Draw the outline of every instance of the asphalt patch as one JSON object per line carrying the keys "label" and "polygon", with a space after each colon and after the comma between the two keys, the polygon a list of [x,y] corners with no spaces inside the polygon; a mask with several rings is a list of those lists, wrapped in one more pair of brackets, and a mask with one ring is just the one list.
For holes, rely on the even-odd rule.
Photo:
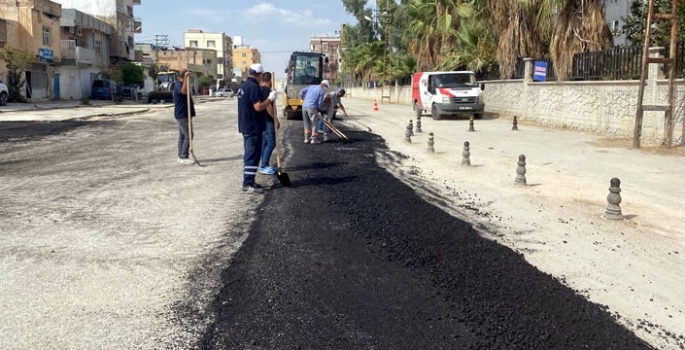
{"label": "asphalt patch", "polygon": [[[222,275],[223,288],[208,311],[216,317],[197,344],[202,349],[521,349],[622,349],[652,349],[646,343],[617,323],[605,307],[590,302],[556,279],[532,266],[519,254],[481,236],[468,224],[436,208],[377,164],[376,151],[388,149],[383,140],[374,134],[344,130],[354,142],[353,147],[337,142],[311,145],[293,142],[293,156],[285,168],[293,183],[293,188],[283,188],[277,184],[268,192],[246,242]],[[290,127],[285,137],[299,141],[300,128]],[[388,151],[398,163],[406,157]]]}

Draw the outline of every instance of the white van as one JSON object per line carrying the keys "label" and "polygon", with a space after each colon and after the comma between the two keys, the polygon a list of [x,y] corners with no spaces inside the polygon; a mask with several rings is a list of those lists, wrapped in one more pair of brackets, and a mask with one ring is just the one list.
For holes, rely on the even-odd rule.
{"label": "white van", "polygon": [[484,84],[479,85],[474,72],[468,71],[445,71],[441,72],[415,72],[412,81],[412,104],[417,117],[426,111],[430,111],[432,118],[437,121],[446,115],[458,115],[471,114],[477,119],[482,118],[485,106],[482,97]]}

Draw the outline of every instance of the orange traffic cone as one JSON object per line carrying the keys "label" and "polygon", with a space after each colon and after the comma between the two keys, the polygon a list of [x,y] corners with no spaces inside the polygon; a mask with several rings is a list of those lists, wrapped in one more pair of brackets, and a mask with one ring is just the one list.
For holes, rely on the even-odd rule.
{"label": "orange traffic cone", "polygon": [[374,101],[373,111],[379,111],[378,104],[377,105],[377,101],[375,98]]}

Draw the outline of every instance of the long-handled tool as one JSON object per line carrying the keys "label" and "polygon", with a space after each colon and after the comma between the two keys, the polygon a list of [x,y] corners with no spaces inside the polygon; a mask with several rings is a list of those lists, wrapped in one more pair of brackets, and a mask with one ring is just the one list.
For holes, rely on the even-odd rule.
{"label": "long-handled tool", "polygon": [[[282,172],[281,163],[280,147],[278,139],[279,139],[278,134],[278,130],[275,130],[275,138],[277,169],[277,177],[282,186],[287,187],[291,187],[292,185],[291,181],[288,174],[284,172]],[[272,105],[274,113],[274,119],[278,119],[276,107],[276,103],[272,101]],[[275,73],[271,78],[275,77]]]}
{"label": "long-handled tool", "polygon": [[320,120],[339,137],[343,139],[343,142],[350,142],[350,139],[343,133],[331,123],[324,118],[319,114],[317,112],[316,117]]}
{"label": "long-handled tool", "polygon": [[355,122],[364,127],[369,131],[367,132],[372,132],[372,129],[366,125],[362,123],[355,119],[349,118],[349,117],[345,110],[343,110],[343,112],[345,115],[345,119],[349,119]]}
{"label": "long-handled tool", "polygon": [[192,124],[191,101],[191,94],[190,81],[190,77],[187,77],[184,83],[187,84],[187,91],[186,95],[187,99],[187,106],[188,128],[189,149],[189,153],[192,157],[194,161],[198,166],[203,166],[199,162],[194,154],[193,147],[193,128]]}

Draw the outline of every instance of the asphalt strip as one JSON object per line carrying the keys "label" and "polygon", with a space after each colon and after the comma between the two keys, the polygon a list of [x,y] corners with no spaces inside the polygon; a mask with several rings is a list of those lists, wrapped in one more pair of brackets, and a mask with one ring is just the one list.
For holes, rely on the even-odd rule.
{"label": "asphalt strip", "polygon": [[[337,141],[316,145],[302,144],[300,123],[290,123],[286,135],[291,145],[292,156],[285,168],[293,183],[292,188],[284,188],[276,184],[267,194],[245,243],[222,275],[223,287],[209,310],[215,317],[198,342],[201,349],[522,349],[622,349],[651,349],[649,345],[618,324],[604,307],[590,302],[551,276],[541,272],[512,250],[479,236],[468,224],[436,208],[377,164],[376,152],[388,149],[380,137],[371,133],[343,130],[354,142],[347,144]],[[401,155],[383,152],[395,158],[384,161],[401,161]]]}

